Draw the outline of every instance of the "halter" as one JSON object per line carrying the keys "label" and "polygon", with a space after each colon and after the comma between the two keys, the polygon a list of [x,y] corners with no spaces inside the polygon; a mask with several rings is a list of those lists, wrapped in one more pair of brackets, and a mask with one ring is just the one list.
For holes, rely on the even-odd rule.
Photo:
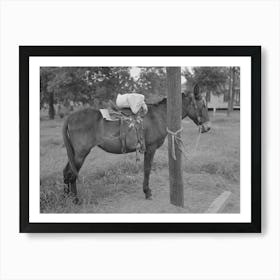
{"label": "halter", "polygon": [[191,102],[192,102],[195,109],[196,116],[198,123],[199,126],[202,124],[200,114],[199,116],[199,111],[196,99],[194,94],[191,94]]}

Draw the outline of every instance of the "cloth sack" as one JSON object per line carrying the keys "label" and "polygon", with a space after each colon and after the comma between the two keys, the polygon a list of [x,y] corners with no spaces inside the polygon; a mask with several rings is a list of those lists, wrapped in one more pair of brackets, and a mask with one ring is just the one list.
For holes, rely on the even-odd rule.
{"label": "cloth sack", "polygon": [[136,114],[137,114],[140,109],[143,108],[144,112],[147,112],[147,106],[145,103],[145,96],[141,94],[133,93],[129,93],[125,94],[118,94],[116,101],[116,105],[120,108],[130,108],[133,113]]}

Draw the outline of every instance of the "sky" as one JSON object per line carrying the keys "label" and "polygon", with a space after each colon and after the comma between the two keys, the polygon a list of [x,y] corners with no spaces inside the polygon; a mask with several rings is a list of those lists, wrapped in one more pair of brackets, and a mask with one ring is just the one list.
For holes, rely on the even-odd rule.
{"label": "sky", "polygon": [[136,67],[132,67],[130,71],[131,76],[135,79],[137,79],[139,75],[140,71],[140,68]]}

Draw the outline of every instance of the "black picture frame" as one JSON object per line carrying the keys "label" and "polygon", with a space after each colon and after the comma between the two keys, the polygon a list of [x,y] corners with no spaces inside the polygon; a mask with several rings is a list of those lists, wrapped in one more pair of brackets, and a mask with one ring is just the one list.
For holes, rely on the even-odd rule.
{"label": "black picture frame", "polygon": [[[68,233],[188,233],[250,233],[261,233],[261,46],[19,46],[19,66],[20,136],[20,233]],[[251,159],[251,223],[31,223],[29,220],[29,97],[29,74],[29,58],[33,56],[246,56],[251,57]]]}

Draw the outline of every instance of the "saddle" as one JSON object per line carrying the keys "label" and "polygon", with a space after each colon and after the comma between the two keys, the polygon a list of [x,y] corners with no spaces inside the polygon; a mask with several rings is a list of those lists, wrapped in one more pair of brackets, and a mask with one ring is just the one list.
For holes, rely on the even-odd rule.
{"label": "saddle", "polygon": [[118,121],[120,124],[120,140],[122,147],[122,153],[126,153],[127,150],[136,149],[136,161],[140,160],[139,153],[144,153],[146,149],[145,145],[144,132],[143,121],[144,115],[142,111],[139,111],[136,115],[128,108],[124,108],[120,109],[110,100],[108,109],[100,109],[101,115],[102,113],[103,118],[109,121]]}

